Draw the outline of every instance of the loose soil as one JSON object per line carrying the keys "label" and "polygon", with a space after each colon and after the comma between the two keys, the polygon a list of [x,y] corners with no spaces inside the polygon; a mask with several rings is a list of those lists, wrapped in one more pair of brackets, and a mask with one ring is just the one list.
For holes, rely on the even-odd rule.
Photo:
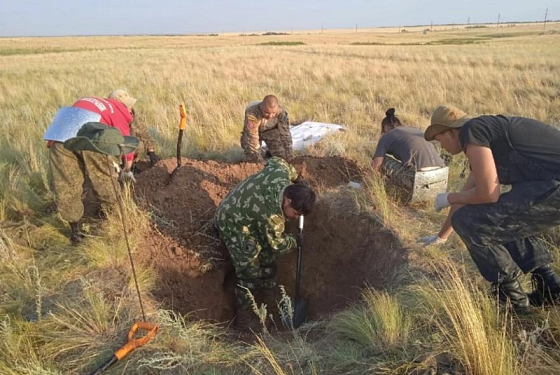
{"label": "loose soil", "polygon": [[[223,322],[229,321],[235,316],[233,294],[235,280],[233,269],[227,257],[227,250],[220,242],[211,222],[217,205],[234,186],[247,177],[260,171],[262,166],[251,163],[232,164],[223,162],[182,159],[182,166],[168,185],[169,177],[176,165],[175,159],[163,160],[140,174],[135,189],[140,204],[153,213],[153,230],[145,236],[145,245],[138,252],[139,259],[155,267],[159,276],[154,296],[167,307],[182,313],[191,313],[202,319]],[[406,262],[406,252],[400,247],[397,239],[369,215],[352,213],[329,199],[320,199],[315,212],[305,220],[302,289],[302,295],[309,300],[308,317],[314,319],[338,310],[355,301],[364,285],[369,285],[375,288],[384,288],[395,280],[395,276]],[[329,197],[351,181],[361,181],[361,169],[351,160],[339,157],[316,158],[305,157],[294,160],[294,165],[316,190]],[[296,250],[278,259],[277,283],[285,286],[288,294],[293,295],[295,276]],[[296,233],[296,223],[289,223],[288,232]]]}

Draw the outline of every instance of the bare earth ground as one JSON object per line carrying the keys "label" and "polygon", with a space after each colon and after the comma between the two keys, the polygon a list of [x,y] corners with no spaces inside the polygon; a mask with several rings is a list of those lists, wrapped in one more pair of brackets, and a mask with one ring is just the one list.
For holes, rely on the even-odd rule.
{"label": "bare earth ground", "polygon": [[[142,172],[136,190],[143,205],[154,212],[154,226],[145,238],[147,246],[141,248],[141,257],[157,269],[159,277],[154,293],[156,298],[172,309],[182,313],[194,312],[198,317],[223,322],[234,318],[233,301],[234,276],[225,249],[218,239],[212,225],[212,219],[216,207],[230,189],[245,178],[261,169],[260,165],[249,163],[234,164],[184,159],[183,165],[168,186],[169,174],[177,164],[174,159],[160,161],[154,168]],[[321,199],[316,210],[306,221],[302,294],[313,302],[309,305],[309,317],[313,319],[338,310],[357,299],[363,286],[381,287],[390,280],[395,270],[406,263],[406,254],[392,234],[370,217],[342,211]],[[304,157],[295,161],[296,167],[315,189],[323,191],[346,184],[350,181],[361,181],[361,171],[353,161],[339,157],[320,158]],[[279,259],[277,277],[278,283],[285,286],[289,295],[293,295],[295,272],[295,251]],[[295,234],[296,227],[291,223],[287,228]]]}

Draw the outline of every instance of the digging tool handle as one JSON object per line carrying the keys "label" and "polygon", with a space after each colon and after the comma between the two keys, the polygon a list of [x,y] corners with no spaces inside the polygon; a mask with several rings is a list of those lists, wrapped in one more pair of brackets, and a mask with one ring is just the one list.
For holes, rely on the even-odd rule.
{"label": "digging tool handle", "polygon": [[178,137],[177,146],[177,168],[181,166],[181,147],[183,135],[184,131],[186,127],[186,112],[184,103],[179,104],[180,117],[180,121]]}
{"label": "digging tool handle", "polygon": [[298,233],[297,245],[298,245],[297,253],[296,276],[296,282],[295,299],[296,301],[300,299],[300,288],[302,268],[302,262],[303,240],[303,233],[304,217],[302,214],[299,218]]}
{"label": "digging tool handle", "polygon": [[[128,336],[128,342],[124,346],[117,350],[111,358],[89,375],[98,375],[126,356],[131,352],[149,342],[156,334],[159,328],[158,326],[150,323],[142,322],[136,322],[129,331]],[[134,339],[134,336],[140,329],[148,332],[142,337]]]}

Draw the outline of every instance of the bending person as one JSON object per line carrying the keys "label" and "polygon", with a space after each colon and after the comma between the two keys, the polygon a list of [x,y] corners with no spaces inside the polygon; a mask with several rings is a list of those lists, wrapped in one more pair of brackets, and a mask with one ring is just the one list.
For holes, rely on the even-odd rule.
{"label": "bending person", "polygon": [[[84,206],[82,202],[83,187],[86,176],[90,181],[95,195],[101,204],[102,211],[108,210],[115,202],[115,198],[111,183],[111,178],[116,178],[107,169],[105,156],[91,151],[71,151],[65,148],[61,141],[56,141],[47,137],[49,152],[49,165],[55,199],[58,211],[63,219],[69,223],[71,230],[70,239],[73,244],[80,243],[84,238],[81,221],[84,214]],[[137,101],[124,90],[116,90],[109,96],[114,96],[114,99],[106,99],[95,97],[84,97],[75,102],[73,106],[99,115],[101,124],[107,125],[118,129],[123,136],[131,136],[130,125],[133,121],[132,108]],[[134,152],[125,155],[123,162],[125,166],[121,171],[119,180],[135,180],[131,170]],[[68,128],[72,125],[64,123],[64,127]],[[115,96],[114,92],[120,94]]]}
{"label": "bending person", "polygon": [[248,292],[254,295],[262,289],[264,302],[270,308],[276,307],[275,292],[276,257],[286,253],[296,247],[295,236],[284,233],[286,219],[295,219],[302,215],[308,215],[313,210],[316,200],[316,193],[305,184],[290,184],[299,177],[294,167],[280,158],[272,157],[261,172],[249,177],[231,190],[218,207],[215,215],[216,225],[221,238],[226,246],[235,269],[237,284],[235,291],[238,328],[258,330],[259,323],[251,309],[251,299]]}
{"label": "bending person", "polygon": [[416,171],[426,170],[444,167],[445,163],[441,158],[433,145],[425,140],[422,131],[416,128],[408,126],[403,126],[399,118],[395,114],[395,109],[391,108],[386,112],[386,116],[382,121],[381,128],[382,135],[377,145],[372,161],[374,170],[380,171],[386,154],[390,154],[400,161],[403,167]]}
{"label": "bending person", "polygon": [[[560,130],[541,122],[523,117],[483,116],[470,119],[463,111],[451,106],[441,106],[435,110],[425,134],[426,141],[437,140],[445,150],[454,155],[464,152],[471,166],[471,172],[461,192],[438,194],[435,203],[436,210],[452,205],[445,226],[454,229],[463,241],[483,277],[497,287],[500,297],[508,297],[514,308],[524,310],[531,304],[540,305],[560,299],[560,277],[551,269],[552,257],[543,244],[535,237],[546,229],[560,225]],[[518,279],[521,273],[531,272],[535,290],[528,299]],[[500,184],[512,185],[511,191],[500,195]]]}

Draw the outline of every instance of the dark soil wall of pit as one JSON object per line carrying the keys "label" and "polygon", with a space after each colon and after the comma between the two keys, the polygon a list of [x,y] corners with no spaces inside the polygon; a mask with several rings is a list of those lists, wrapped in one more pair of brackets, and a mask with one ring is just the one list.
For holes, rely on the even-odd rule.
{"label": "dark soil wall of pit", "polygon": [[[318,206],[315,212],[306,219],[304,227],[304,235],[302,285],[302,295],[310,300],[308,307],[309,319],[315,319],[325,314],[339,310],[358,299],[362,287],[369,285],[375,288],[383,289],[399,279],[398,271],[403,269],[406,263],[406,253],[390,231],[386,230],[371,217],[365,214],[357,215],[346,212],[337,212],[337,208],[331,208],[328,201],[322,201]],[[294,292],[296,261],[296,251],[278,259],[277,283],[285,286],[293,297]],[[292,226],[295,234],[295,222]]]}
{"label": "dark soil wall of pit", "polygon": [[[259,171],[263,167],[249,163],[231,164],[212,161],[200,161],[184,159],[183,164],[170,185],[166,184],[175,165],[175,160],[165,160],[140,174],[136,188],[136,193],[141,204],[153,213],[153,230],[146,235],[145,246],[138,250],[140,260],[152,264],[158,272],[157,287],[154,296],[166,306],[182,313],[194,313],[200,318],[218,321],[228,321],[234,317],[233,298],[234,279],[231,266],[227,260],[226,250],[220,243],[211,224],[215,208],[231,188],[248,176]],[[336,208],[331,208],[328,201],[319,202],[316,212],[306,218],[304,233],[305,239],[303,265],[303,297],[310,298],[309,315],[311,319],[337,310],[354,301],[365,283],[382,288],[406,262],[406,255],[392,235],[370,217],[343,212]],[[360,180],[360,170],[352,160],[337,157],[325,158],[298,158],[295,164],[305,178],[320,191]],[[277,281],[293,295],[296,251],[278,259]],[[295,234],[296,222],[287,226]]]}

